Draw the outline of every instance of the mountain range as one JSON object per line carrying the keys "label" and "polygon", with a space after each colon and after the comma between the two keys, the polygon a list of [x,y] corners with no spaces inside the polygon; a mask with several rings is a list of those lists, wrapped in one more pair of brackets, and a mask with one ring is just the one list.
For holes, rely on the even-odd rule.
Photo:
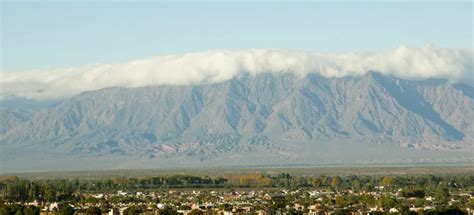
{"label": "mountain range", "polygon": [[190,85],[169,85],[128,88],[115,87],[86,92],[64,99],[48,102],[41,102],[18,99],[0,101],[0,172],[40,170],[177,167],[288,165],[411,163],[453,162],[474,162],[474,88],[467,84],[452,83],[443,79],[409,80],[370,71],[366,75],[332,78],[311,74],[300,77],[289,73],[266,73],[254,75],[242,73],[229,80],[217,83]]}

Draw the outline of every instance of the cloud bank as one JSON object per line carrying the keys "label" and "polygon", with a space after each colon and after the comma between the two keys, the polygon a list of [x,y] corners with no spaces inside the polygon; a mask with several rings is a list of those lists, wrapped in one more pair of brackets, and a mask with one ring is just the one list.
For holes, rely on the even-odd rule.
{"label": "cloud bank", "polygon": [[452,82],[463,82],[471,85],[474,83],[473,54],[473,49],[453,49],[439,48],[431,45],[418,48],[413,48],[402,46],[392,50],[373,53],[349,53],[327,54],[280,50],[271,50],[255,49],[234,51],[222,50],[216,50],[178,55],[165,55],[118,64],[106,64],[73,68],[22,72],[0,72],[0,100],[15,97],[21,97],[38,100],[59,99],[71,96],[86,91],[90,91],[110,87],[138,87],[156,85],[184,85],[214,83],[228,80],[241,73],[246,72],[253,75],[261,73],[292,73],[302,77],[309,73],[316,73],[326,77],[338,78],[349,76],[360,76],[372,70],[402,78],[418,80],[431,78],[446,79]]}

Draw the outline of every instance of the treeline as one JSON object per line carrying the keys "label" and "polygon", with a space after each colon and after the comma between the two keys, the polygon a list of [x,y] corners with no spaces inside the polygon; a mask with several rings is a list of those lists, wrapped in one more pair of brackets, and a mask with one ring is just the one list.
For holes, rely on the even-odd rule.
{"label": "treeline", "polygon": [[105,179],[64,179],[42,180],[29,180],[21,179],[15,176],[10,177],[6,177],[0,180],[0,195],[4,200],[12,202],[21,202],[37,200],[52,202],[54,201],[77,200],[79,196],[73,194],[82,193],[89,193],[108,192],[120,190],[132,191],[168,188],[215,188],[224,187],[227,183],[227,179],[220,177],[210,178],[212,177],[204,177],[181,175],[173,176],[151,177],[139,178],[134,178],[120,177]]}
{"label": "treeline", "polygon": [[3,200],[11,202],[22,202],[38,200],[51,202],[69,200],[79,200],[80,196],[74,194],[87,193],[114,192],[118,190],[131,191],[138,191],[169,188],[220,188],[253,187],[257,188],[266,187],[273,187],[293,189],[302,188],[329,189],[336,191],[340,190],[367,191],[373,191],[382,186],[388,191],[402,189],[401,195],[407,197],[419,197],[436,193],[445,194],[450,190],[474,190],[474,175],[453,175],[437,176],[433,175],[413,176],[387,176],[383,177],[377,176],[295,176],[285,173],[274,175],[257,174],[234,175],[223,177],[214,177],[181,175],[137,178],[123,177],[100,179],[63,179],[41,180],[25,180],[14,176],[1,178],[0,183],[0,196]]}
{"label": "treeline", "polygon": [[474,175],[445,175],[439,176],[431,175],[409,176],[324,176],[295,176],[285,173],[273,176],[272,175],[252,174],[240,175],[225,177],[229,181],[225,186],[232,187],[280,187],[294,189],[307,187],[337,190],[369,191],[375,191],[377,187],[383,186],[385,190],[392,191],[401,188],[406,189],[406,195],[423,195],[417,190],[421,189],[425,192],[433,192],[442,185],[448,189],[469,189],[474,190]]}

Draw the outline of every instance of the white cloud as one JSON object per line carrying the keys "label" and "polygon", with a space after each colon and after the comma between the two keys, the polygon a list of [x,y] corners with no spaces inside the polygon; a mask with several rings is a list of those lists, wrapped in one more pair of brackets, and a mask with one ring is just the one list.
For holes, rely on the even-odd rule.
{"label": "white cloud", "polygon": [[182,85],[212,83],[228,80],[240,73],[245,72],[252,74],[271,72],[290,72],[300,76],[310,73],[317,73],[326,77],[339,77],[363,75],[369,70],[373,70],[407,79],[421,79],[434,78],[447,79],[454,82],[474,83],[473,56],[473,49],[448,49],[431,46],[426,46],[419,48],[411,48],[403,46],[395,49],[376,53],[352,53],[326,54],[279,50],[267,50],[255,49],[235,51],[217,50],[179,55],[167,55],[132,61],[127,63],[100,65],[42,71],[14,72],[0,72],[0,99],[12,97],[22,97],[39,100],[63,98],[87,91],[110,87],[137,87],[155,85]]}

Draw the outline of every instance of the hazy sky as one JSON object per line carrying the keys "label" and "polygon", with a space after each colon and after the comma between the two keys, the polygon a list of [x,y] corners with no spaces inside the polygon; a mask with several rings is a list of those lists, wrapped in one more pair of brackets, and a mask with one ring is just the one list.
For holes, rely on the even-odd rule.
{"label": "hazy sky", "polygon": [[89,1],[78,3],[38,2],[34,3],[26,2],[17,3],[1,1],[1,70],[21,70],[55,68],[90,64],[119,62],[162,54],[182,53],[215,49],[235,49],[258,48],[286,49],[316,52],[374,51],[390,49],[402,45],[419,47],[429,43],[440,47],[459,48],[473,48],[473,27],[472,18],[473,6],[471,1],[436,3],[429,2],[409,3],[366,3],[362,2],[344,3],[325,3],[317,2],[295,3],[244,2],[236,3],[226,2],[222,3],[210,2],[204,3],[192,2],[170,3],[163,2],[141,3],[116,3],[109,1],[100,3]]}

